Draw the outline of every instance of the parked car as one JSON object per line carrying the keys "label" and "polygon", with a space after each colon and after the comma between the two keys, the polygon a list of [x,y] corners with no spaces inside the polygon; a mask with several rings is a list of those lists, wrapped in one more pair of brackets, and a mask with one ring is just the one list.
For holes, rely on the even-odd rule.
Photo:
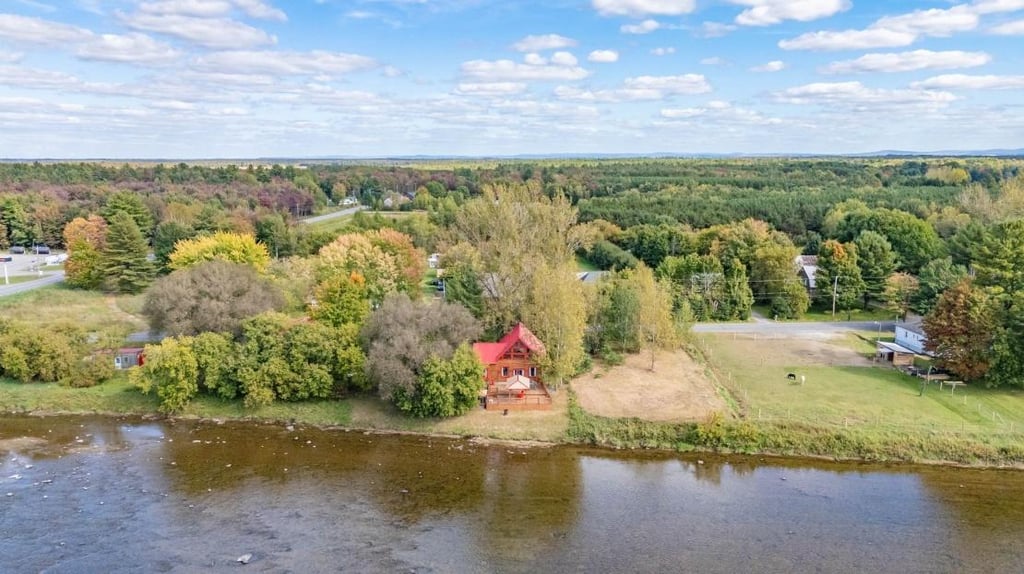
{"label": "parked car", "polygon": [[36,245],[35,250],[36,254],[45,255],[49,255],[50,253],[50,249],[48,246],[44,245]]}
{"label": "parked car", "polygon": [[27,251],[26,250],[24,246],[11,246],[9,250],[9,253],[14,254],[23,254]]}

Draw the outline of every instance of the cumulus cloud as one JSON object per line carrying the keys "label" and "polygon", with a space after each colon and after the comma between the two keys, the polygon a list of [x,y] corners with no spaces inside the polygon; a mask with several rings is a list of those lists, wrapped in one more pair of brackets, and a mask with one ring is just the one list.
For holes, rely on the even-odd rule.
{"label": "cumulus cloud", "polygon": [[518,63],[511,60],[503,59],[494,61],[482,60],[475,60],[464,62],[461,66],[461,73],[467,78],[484,83],[543,81],[569,81],[585,79],[591,73],[577,65],[557,65],[549,63]]}
{"label": "cumulus cloud", "polygon": [[1014,21],[1008,22],[992,27],[989,31],[989,33],[997,35],[1024,35],[1024,20],[1018,20]]}
{"label": "cumulus cloud", "polygon": [[775,125],[782,124],[783,120],[779,118],[768,117],[757,111],[747,108],[735,106],[729,102],[716,100],[712,101],[701,107],[660,109],[660,117],[675,121],[683,121],[699,117],[703,123],[712,123],[732,125]]}
{"label": "cumulus cloud", "polygon": [[595,50],[590,52],[587,59],[592,62],[601,63],[613,63],[618,61],[619,57],[619,53],[614,50]]}
{"label": "cumulus cloud", "polygon": [[523,38],[511,46],[514,50],[522,52],[535,52],[573,47],[577,45],[577,41],[557,34],[547,34],[545,35],[530,35]]}
{"label": "cumulus cloud", "polygon": [[700,94],[710,92],[711,86],[703,75],[695,74],[686,74],[674,76],[643,76],[626,78],[621,86],[613,89],[589,90],[566,86],[559,86],[555,91],[555,96],[562,100],[589,102],[613,102],[662,100],[672,96]]}
{"label": "cumulus cloud", "polygon": [[697,31],[695,35],[705,38],[713,38],[725,36],[729,33],[738,29],[735,25],[716,22],[705,21]]}
{"label": "cumulus cloud", "polygon": [[980,90],[1024,89],[1024,75],[982,75],[948,74],[934,77],[912,84],[912,87],[920,89]]}
{"label": "cumulus cloud", "polygon": [[898,53],[877,53],[867,54],[856,59],[834,62],[821,69],[822,73],[834,74],[883,72],[893,73],[929,69],[952,69],[982,66],[993,60],[989,54],[981,52],[916,50]]}
{"label": "cumulus cloud", "polygon": [[848,0],[729,0],[731,3],[748,7],[737,16],[735,20],[737,24],[749,26],[764,26],[776,24],[788,20],[792,20],[804,22],[829,17],[849,9],[853,4]]}
{"label": "cumulus cloud", "polygon": [[673,54],[677,51],[675,47],[658,47],[650,50],[650,53],[655,56],[664,56]]}
{"label": "cumulus cloud", "polygon": [[825,82],[808,84],[783,90],[773,94],[774,100],[784,103],[803,105],[815,105],[846,106],[854,109],[876,107],[910,107],[939,108],[944,107],[958,98],[952,93],[915,87],[911,89],[891,89],[869,88],[858,81],[829,83]]}
{"label": "cumulus cloud", "polygon": [[180,15],[166,15],[139,12],[130,14],[119,13],[120,22],[131,28],[171,36],[209,48],[222,49],[232,49],[245,48],[276,43],[276,38],[268,34],[264,31],[234,20],[223,18],[208,18]]}
{"label": "cumulus cloud", "polygon": [[148,36],[138,33],[132,33],[124,35],[104,34],[98,36],[83,44],[77,49],[76,54],[81,59],[90,60],[156,64],[170,62],[178,59],[182,53],[169,45],[155,40]]}
{"label": "cumulus cloud", "polygon": [[1024,9],[1024,0],[976,0],[972,5],[972,9],[979,14],[985,14],[1020,11]]}
{"label": "cumulus cloud", "polygon": [[786,64],[782,61],[778,60],[774,60],[761,65],[755,66],[750,68],[751,71],[758,72],[777,72],[782,70],[786,68]]}
{"label": "cumulus cloud", "polygon": [[147,13],[165,15],[181,15],[208,18],[229,15],[233,10],[238,9],[250,17],[260,19],[283,21],[288,19],[284,12],[261,0],[157,0],[139,3],[139,10]]}
{"label": "cumulus cloud", "polygon": [[376,67],[378,63],[372,58],[356,54],[315,50],[310,52],[251,51],[232,51],[216,52],[199,58],[194,66],[200,71],[227,72],[243,70],[247,73],[282,75],[342,74]]}
{"label": "cumulus cloud", "polygon": [[643,35],[653,32],[661,28],[662,26],[659,22],[653,19],[647,19],[635,24],[625,24],[620,27],[620,32],[627,34]]}
{"label": "cumulus cloud", "polygon": [[971,31],[979,25],[979,15],[968,6],[960,5],[945,9],[935,9],[919,10],[895,16],[886,16],[877,20],[866,29],[855,29],[840,31],[822,31],[806,33],[795,38],[779,41],[779,47],[786,50],[813,50],[820,51],[865,49],[908,46],[923,36],[938,37],[946,37],[958,32]]}
{"label": "cumulus cloud", "polygon": [[459,83],[456,89],[456,93],[462,95],[493,97],[507,96],[521,93],[527,90],[527,84],[519,82],[487,82],[481,83]]}
{"label": "cumulus cloud", "polygon": [[592,0],[592,6],[603,16],[622,16],[643,17],[649,15],[681,15],[691,13],[695,8],[696,0]]}
{"label": "cumulus cloud", "polygon": [[564,51],[560,51],[553,53],[549,60],[550,63],[557,66],[564,66],[569,67],[576,66],[578,62],[577,58],[571,53]]}
{"label": "cumulus cloud", "polygon": [[33,17],[28,17],[10,14],[0,14],[0,38],[15,42],[49,46],[58,46],[69,43],[78,43],[89,39],[94,35],[88,30],[74,26]]}

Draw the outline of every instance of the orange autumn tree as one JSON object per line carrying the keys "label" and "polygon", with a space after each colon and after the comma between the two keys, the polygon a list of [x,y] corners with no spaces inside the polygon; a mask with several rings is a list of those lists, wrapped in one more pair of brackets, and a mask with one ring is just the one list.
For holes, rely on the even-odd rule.
{"label": "orange autumn tree", "polygon": [[74,287],[85,289],[97,289],[101,286],[104,276],[104,251],[106,247],[107,223],[101,216],[91,215],[87,218],[77,217],[65,226],[63,233],[65,245],[67,246],[68,258],[64,265],[66,283]]}

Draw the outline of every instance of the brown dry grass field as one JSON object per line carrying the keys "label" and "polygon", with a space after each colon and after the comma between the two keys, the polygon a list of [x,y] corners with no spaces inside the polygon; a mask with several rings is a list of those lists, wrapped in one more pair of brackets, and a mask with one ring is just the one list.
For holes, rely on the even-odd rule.
{"label": "brown dry grass field", "polygon": [[609,368],[598,367],[591,372],[573,381],[572,385],[582,408],[592,414],[609,417],[637,417],[645,420],[677,422],[705,420],[711,412],[728,413],[730,408],[717,390],[716,385],[705,373],[705,368],[696,362],[683,350],[661,352],[656,356],[655,369],[651,372],[649,353],[626,356],[624,364]]}
{"label": "brown dry grass field", "polygon": [[807,335],[770,336],[746,334],[727,335],[721,334],[714,336],[719,348],[726,347],[730,355],[737,358],[742,357],[752,366],[790,367],[803,366],[848,366],[865,367],[876,365],[864,355],[865,347],[863,341],[850,334],[838,335]]}

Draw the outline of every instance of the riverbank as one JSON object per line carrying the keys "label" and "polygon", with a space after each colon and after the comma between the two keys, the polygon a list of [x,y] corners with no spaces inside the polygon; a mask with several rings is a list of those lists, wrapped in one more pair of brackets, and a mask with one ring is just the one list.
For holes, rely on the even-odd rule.
{"label": "riverbank", "polygon": [[[715,414],[703,422],[691,423],[654,422],[631,418],[600,417],[582,410],[571,391],[560,392],[555,410],[537,413],[517,413],[507,416],[481,410],[449,420],[421,420],[404,417],[370,397],[302,403],[279,403],[253,411],[244,409],[240,402],[200,397],[174,418],[246,421],[264,423],[291,423],[318,427],[375,432],[475,438],[536,444],[581,444],[618,449],[660,449],[681,452],[707,452],[823,458],[839,460],[1024,468],[1024,445],[1014,437],[937,431],[895,431],[890,429],[832,428],[797,422],[730,420]],[[29,385],[0,381],[0,413],[47,415],[77,414],[159,416],[156,399],[136,391],[123,376],[89,389],[75,389],[51,385]]]}

